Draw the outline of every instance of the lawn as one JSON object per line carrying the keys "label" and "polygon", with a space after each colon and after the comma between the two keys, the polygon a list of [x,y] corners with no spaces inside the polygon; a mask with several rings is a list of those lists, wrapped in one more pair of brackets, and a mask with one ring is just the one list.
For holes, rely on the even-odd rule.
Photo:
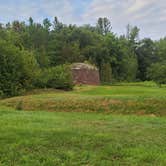
{"label": "lawn", "polygon": [[69,92],[50,90],[45,90],[44,92],[40,90],[31,93],[25,96],[12,98],[0,101],[0,104],[21,110],[34,110],[34,111],[38,110],[55,111],[60,112],[58,111],[73,112],[97,112],[111,114],[123,114],[127,115],[131,114],[138,115],[166,116],[166,87],[160,88],[153,86],[146,86],[134,84],[130,85],[129,83],[124,85],[112,86],[79,86],[75,87],[74,91]]}
{"label": "lawn", "polygon": [[77,166],[81,165],[90,166],[108,166],[112,165],[119,166],[165,166],[166,164],[166,92],[166,88],[159,88],[155,86],[131,85],[126,84],[115,86],[97,86],[99,87],[86,86],[76,87],[74,91],[70,92],[54,91],[47,90],[43,92],[38,90],[29,94],[29,95],[2,100],[0,102],[0,162],[0,166],[53,166],[57,165],[72,166]]}
{"label": "lawn", "polygon": [[148,117],[106,115],[93,113],[77,113],[35,112],[13,111],[2,108],[0,112],[1,119],[0,124],[0,166],[6,166],[10,165],[17,166],[47,166],[64,165],[68,166],[73,165],[118,165],[132,165],[130,166],[139,165],[157,165],[166,166],[166,118]]}

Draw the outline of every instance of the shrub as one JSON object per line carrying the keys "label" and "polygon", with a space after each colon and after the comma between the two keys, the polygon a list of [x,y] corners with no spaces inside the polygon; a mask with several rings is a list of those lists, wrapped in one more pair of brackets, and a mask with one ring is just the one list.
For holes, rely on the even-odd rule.
{"label": "shrub", "polygon": [[1,92],[0,93],[3,94],[3,97],[19,95],[20,94],[27,89],[31,88],[33,86],[33,82],[35,77],[35,73],[37,68],[37,64],[33,54],[23,50],[21,50],[13,45],[5,41],[1,40],[0,41],[0,90]]}
{"label": "shrub", "polygon": [[49,88],[62,89],[69,90],[73,88],[73,84],[71,70],[69,65],[62,65],[54,67],[53,67],[41,70],[38,77],[36,84],[37,87],[44,88]]}

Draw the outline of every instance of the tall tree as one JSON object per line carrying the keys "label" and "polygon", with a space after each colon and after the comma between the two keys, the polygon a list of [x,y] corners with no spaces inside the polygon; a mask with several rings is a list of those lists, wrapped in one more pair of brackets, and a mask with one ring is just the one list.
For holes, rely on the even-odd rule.
{"label": "tall tree", "polygon": [[111,30],[112,26],[111,28],[111,23],[108,18],[104,17],[105,18],[99,18],[97,24],[97,29],[100,34],[104,35],[108,34]]}
{"label": "tall tree", "polygon": [[143,81],[147,80],[148,79],[147,75],[147,71],[148,67],[150,67],[151,64],[158,61],[158,57],[156,55],[156,48],[154,43],[151,39],[147,38],[142,40],[138,43],[136,50],[136,53],[138,61],[138,69],[137,78]]}
{"label": "tall tree", "polygon": [[100,71],[100,78],[103,83],[110,83],[112,79],[112,69],[110,63],[106,62],[102,62],[101,64]]}
{"label": "tall tree", "polygon": [[51,23],[48,18],[45,18],[43,21],[43,25],[45,30],[49,31],[52,24]]}
{"label": "tall tree", "polygon": [[32,26],[34,21],[33,22],[33,18],[31,16],[29,19],[29,26]]}
{"label": "tall tree", "polygon": [[136,26],[132,27],[132,26],[128,24],[127,27],[127,32],[126,37],[130,42],[130,44],[134,45],[138,42],[139,38],[139,33],[140,29]]}

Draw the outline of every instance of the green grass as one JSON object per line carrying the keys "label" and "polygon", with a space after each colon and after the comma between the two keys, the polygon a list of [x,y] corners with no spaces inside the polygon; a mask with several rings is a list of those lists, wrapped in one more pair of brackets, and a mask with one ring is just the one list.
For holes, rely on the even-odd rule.
{"label": "green grass", "polygon": [[76,86],[73,92],[68,92],[52,90],[36,90],[24,96],[5,99],[0,101],[0,166],[63,166],[135,166],[166,166],[166,87],[159,88],[154,84],[146,82],[147,83],[133,83],[127,84],[125,83],[114,86]]}
{"label": "green grass", "polygon": [[63,165],[68,166],[91,165],[89,166],[97,165],[101,166],[120,165],[142,166],[143,165],[166,166],[166,118],[148,117],[110,115],[91,113],[73,113],[55,112],[51,113],[47,112],[34,112],[14,111],[1,108],[0,114],[1,118],[0,123],[0,166],[6,166],[10,165],[15,166],[48,166]]}
{"label": "green grass", "polygon": [[98,112],[118,114],[124,114],[149,115],[162,116],[166,116],[166,88],[159,88],[155,86],[151,87],[152,86],[139,86],[134,84],[131,86],[126,85],[114,86],[84,86],[76,87],[74,91],[70,92],[54,91],[50,92],[50,90],[41,93],[35,94],[3,100],[0,103],[0,104],[12,107],[17,109],[30,110],[40,110],[55,111],[59,112],[60,111],[71,112],[75,111],[76,112]]}

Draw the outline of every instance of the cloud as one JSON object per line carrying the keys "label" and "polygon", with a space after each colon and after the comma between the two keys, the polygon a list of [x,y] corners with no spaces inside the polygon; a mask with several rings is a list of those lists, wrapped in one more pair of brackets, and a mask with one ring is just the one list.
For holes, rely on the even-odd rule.
{"label": "cloud", "polygon": [[57,16],[58,18],[64,22],[69,24],[70,23],[74,20],[74,10],[70,1],[68,0],[59,0],[61,1],[57,0],[58,1],[54,0],[43,0],[41,1],[41,5],[40,7],[43,12],[44,10],[45,15],[51,17]]}
{"label": "cloud", "polygon": [[6,22],[4,21],[19,20],[17,19],[21,20],[26,19],[30,16],[35,15],[36,17],[38,9],[37,8],[35,4],[33,3],[28,3],[28,1],[23,0],[22,3],[18,1],[16,4],[13,4],[12,1],[9,1],[7,0],[6,3],[2,3],[0,6],[0,13],[1,19],[0,21]]}
{"label": "cloud", "polygon": [[133,25],[137,25],[141,30],[141,37],[148,37],[159,38],[164,35],[166,35],[164,28],[165,26],[166,28],[166,5],[165,0],[157,0],[159,1],[153,0],[104,0],[92,0],[83,16],[82,15],[83,20],[89,20],[89,21],[94,23],[98,17],[107,17],[111,19],[113,30],[119,34],[125,33],[125,28],[128,23],[132,24]]}
{"label": "cloud", "polygon": [[150,5],[155,4],[156,0],[136,0],[131,2],[134,2],[132,3],[131,4],[127,10],[128,13],[131,13],[136,12],[143,9],[144,7],[145,9]]}
{"label": "cloud", "polygon": [[82,24],[87,24],[89,23],[94,25],[99,17],[108,17],[112,23],[113,31],[119,34],[124,34],[126,30],[125,29],[126,25],[129,23],[133,25],[137,25],[141,30],[141,37],[149,37],[158,38],[166,35],[165,26],[166,28],[166,5],[165,0],[104,0],[45,0],[4,0],[0,0],[1,5],[0,6],[0,22],[7,23],[5,22],[16,20],[28,20],[29,16],[33,17],[35,21],[41,21],[47,17],[51,19],[56,16],[64,23],[69,24],[69,23],[81,25]]}
{"label": "cloud", "polygon": [[15,0],[14,2],[11,0],[6,0],[6,3],[2,3],[0,7],[0,13],[1,19],[0,21],[4,21],[19,20],[23,20],[27,19],[31,16],[32,17],[37,21],[40,21],[46,17],[53,18],[54,16],[58,16],[60,18],[65,22],[68,23],[68,22],[73,20],[73,9],[71,4],[69,0],[60,0],[62,1],[56,0],[38,0],[34,1],[30,0]]}

